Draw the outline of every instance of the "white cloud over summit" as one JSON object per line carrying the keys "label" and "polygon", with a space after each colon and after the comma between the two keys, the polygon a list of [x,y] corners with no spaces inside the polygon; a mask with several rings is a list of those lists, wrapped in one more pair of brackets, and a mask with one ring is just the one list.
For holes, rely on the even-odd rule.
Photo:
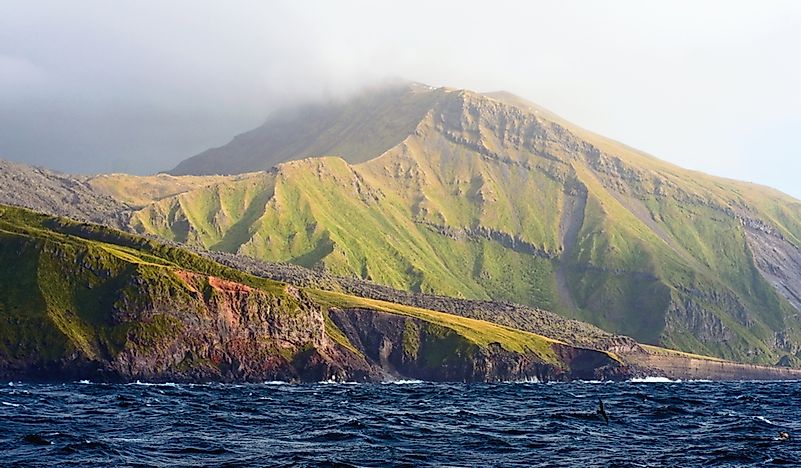
{"label": "white cloud over summit", "polygon": [[33,2],[9,0],[0,3],[0,156],[69,171],[92,172],[114,170],[157,171],[259,124],[272,109],[298,101],[345,95],[373,82],[394,78],[480,90],[505,89],[536,102],[581,125],[684,166],[771,185],[801,197],[794,175],[801,172],[801,119],[797,111],[801,105],[801,64],[796,58],[801,40],[801,2],[663,2],[619,1],[516,2],[242,1]]}

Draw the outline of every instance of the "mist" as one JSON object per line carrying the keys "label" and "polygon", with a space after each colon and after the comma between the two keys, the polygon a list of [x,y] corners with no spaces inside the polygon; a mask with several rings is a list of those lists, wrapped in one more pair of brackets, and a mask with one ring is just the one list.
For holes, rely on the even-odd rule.
{"label": "mist", "polygon": [[795,2],[561,2],[336,2],[210,2],[4,1],[0,6],[0,157],[74,173],[117,171],[144,174],[170,169],[178,162],[260,124],[272,111],[301,102],[345,97],[368,85],[399,79],[485,91],[504,89],[533,101],[582,126],[681,165],[719,175],[767,184],[801,198],[795,175],[801,173],[801,91],[801,64],[797,59],[801,35],[801,3]]}

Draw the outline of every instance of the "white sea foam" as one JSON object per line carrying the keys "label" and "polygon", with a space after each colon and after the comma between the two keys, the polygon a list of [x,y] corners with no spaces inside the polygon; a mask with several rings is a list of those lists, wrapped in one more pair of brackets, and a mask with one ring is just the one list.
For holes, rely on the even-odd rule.
{"label": "white sea foam", "polygon": [[266,381],[262,383],[265,385],[288,385],[289,383],[290,382],[274,380],[276,381]]}
{"label": "white sea foam", "polygon": [[2,401],[1,403],[7,406],[18,407],[22,405],[3,401]]}
{"label": "white sea foam", "polygon": [[179,384],[171,382],[159,383],[147,382],[143,382],[139,380],[135,380],[137,381],[127,384],[128,385],[148,386],[163,387],[171,387],[175,388],[179,387]]}
{"label": "white sea foam", "polygon": [[407,379],[406,380],[402,379],[400,380],[387,381],[381,383],[383,384],[393,384],[397,385],[414,384],[421,384],[425,382],[421,380]]}
{"label": "white sea foam", "polygon": [[673,380],[665,377],[651,376],[647,376],[649,377],[633,378],[628,382],[635,383],[680,383],[682,380]]}
{"label": "white sea foam", "polygon": [[77,383],[82,384],[91,384],[91,381],[87,380],[81,380]]}

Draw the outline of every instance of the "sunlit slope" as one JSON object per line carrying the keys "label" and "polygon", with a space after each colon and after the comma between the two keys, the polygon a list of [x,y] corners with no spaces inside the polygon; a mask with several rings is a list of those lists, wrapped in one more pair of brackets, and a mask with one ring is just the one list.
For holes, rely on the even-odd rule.
{"label": "sunlit slope", "polygon": [[114,174],[102,174],[85,178],[84,183],[99,193],[110,196],[119,201],[135,207],[141,207],[159,200],[195,189],[240,179],[249,178],[249,173],[236,176],[186,176],[178,177],[163,173],[151,176],[135,176],[127,174],[116,173]]}
{"label": "sunlit slope", "polygon": [[[782,355],[799,353],[801,338],[795,305],[801,304],[801,237],[801,203],[770,189],[684,170],[572,125],[542,109],[505,94],[486,95],[443,89],[429,92],[430,108],[400,143],[356,166],[334,157],[308,159],[285,164],[257,177],[190,191],[146,207],[133,218],[136,230],[211,248],[326,269],[338,274],[351,274],[395,287],[467,297],[514,300],[579,318],[644,341],[725,357],[774,364]],[[343,133],[341,147],[346,148],[349,133]]]}

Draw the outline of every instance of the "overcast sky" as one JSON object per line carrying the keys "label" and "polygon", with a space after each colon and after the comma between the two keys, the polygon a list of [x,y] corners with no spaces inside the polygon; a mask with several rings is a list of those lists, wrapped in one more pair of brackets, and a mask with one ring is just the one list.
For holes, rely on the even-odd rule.
{"label": "overcast sky", "polygon": [[486,91],[505,89],[546,107],[580,125],[686,167],[773,186],[801,198],[801,1],[710,2],[580,1],[539,2],[327,1],[250,2],[156,1],[0,1],[0,157],[70,172],[124,171],[144,174],[169,169],[181,160],[260,124],[272,110],[295,102],[346,95],[366,85],[393,78]]}

